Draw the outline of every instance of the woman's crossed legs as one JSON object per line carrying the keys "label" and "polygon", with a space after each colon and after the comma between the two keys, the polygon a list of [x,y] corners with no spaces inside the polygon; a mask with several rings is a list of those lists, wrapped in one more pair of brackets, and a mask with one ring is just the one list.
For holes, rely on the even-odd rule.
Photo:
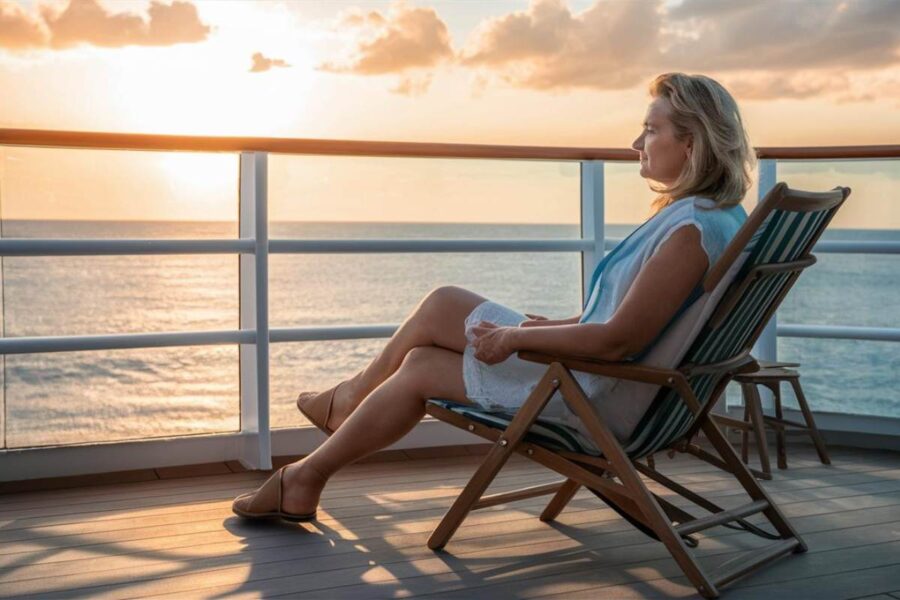
{"label": "woman's crossed legs", "polygon": [[[284,469],[282,502],[283,510],[294,515],[314,512],[326,481],[341,468],[397,441],[412,429],[425,414],[425,400],[435,396],[468,404],[462,372],[463,354],[466,344],[464,325],[466,317],[485,298],[462,288],[446,286],[438,288],[426,296],[396,332],[379,355],[361,372],[340,386],[334,396],[334,405],[328,425],[335,433],[307,457],[288,466]],[[322,400],[331,394],[319,394]]]}

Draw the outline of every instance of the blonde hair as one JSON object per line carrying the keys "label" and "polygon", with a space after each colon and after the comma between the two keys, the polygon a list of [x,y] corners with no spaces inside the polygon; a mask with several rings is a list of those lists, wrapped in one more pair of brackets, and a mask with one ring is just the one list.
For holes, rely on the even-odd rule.
{"label": "blonde hair", "polygon": [[734,98],[721,84],[706,76],[677,73],[667,73],[659,76],[650,84],[649,91],[653,98],[666,98],[673,108],[671,119],[677,140],[692,138],[692,150],[679,176],[671,187],[657,187],[651,184],[651,189],[659,194],[652,205],[658,211],[680,198],[695,195],[712,199],[718,208],[741,203],[751,183],[750,172],[755,163],[755,155]]}

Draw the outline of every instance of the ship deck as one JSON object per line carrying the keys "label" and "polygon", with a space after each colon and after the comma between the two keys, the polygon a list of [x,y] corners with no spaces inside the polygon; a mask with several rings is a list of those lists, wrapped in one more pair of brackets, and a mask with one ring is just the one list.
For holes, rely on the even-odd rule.
{"label": "ship deck", "polygon": [[[79,487],[15,492],[9,486],[0,498],[0,596],[129,598],[140,597],[235,597],[380,598],[422,596],[471,598],[546,597],[697,597],[695,592],[661,544],[645,537],[588,492],[580,492],[554,524],[541,523],[537,517],[548,497],[473,512],[441,554],[425,547],[428,536],[477,465],[484,446],[435,450],[395,451],[350,467],[336,476],[324,494],[319,521],[311,524],[249,523],[230,513],[231,498],[258,485],[266,475],[225,464],[134,472],[128,481],[81,480]],[[900,454],[878,450],[831,448],[833,466],[820,465],[811,446],[795,443],[788,448],[789,467],[764,484],[809,545],[808,553],[790,556],[724,589],[724,598],[900,598]],[[657,458],[659,469],[728,508],[746,498],[719,470],[688,457]],[[721,527],[700,534],[700,554],[710,567],[765,541]],[[493,491],[556,481],[559,477],[516,456],[498,478]]]}

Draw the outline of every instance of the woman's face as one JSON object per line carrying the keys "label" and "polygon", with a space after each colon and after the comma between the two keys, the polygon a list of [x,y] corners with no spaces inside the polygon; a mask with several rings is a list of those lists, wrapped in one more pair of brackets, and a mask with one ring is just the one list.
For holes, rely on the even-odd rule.
{"label": "woman's face", "polygon": [[689,158],[691,147],[691,139],[680,141],[676,139],[674,127],[670,119],[673,110],[669,100],[659,96],[650,103],[641,135],[633,142],[632,147],[640,153],[640,175],[661,183],[668,187],[674,184],[681,172],[685,162]]}

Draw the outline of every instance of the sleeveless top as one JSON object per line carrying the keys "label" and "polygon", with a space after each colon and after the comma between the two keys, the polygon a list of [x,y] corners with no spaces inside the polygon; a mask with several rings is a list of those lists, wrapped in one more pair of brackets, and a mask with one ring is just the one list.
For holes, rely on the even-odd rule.
{"label": "sleeveless top", "polygon": [[[589,295],[580,322],[601,323],[608,321],[621,303],[643,266],[679,228],[694,225],[701,233],[701,244],[711,266],[717,261],[746,218],[746,213],[740,205],[720,209],[709,199],[688,196],[664,208],[633,232],[602,259],[593,272]],[[474,357],[470,329],[481,320],[514,327],[526,319],[525,315],[495,302],[486,301],[474,308],[466,320],[466,334],[469,341],[464,353],[463,372],[467,397],[486,410],[514,412],[522,405],[546,370],[546,365],[521,360],[514,354],[501,364],[487,365]],[[620,441],[625,442],[641,419],[658,391],[658,386],[621,380],[573,370],[573,375],[584,390],[591,405]],[[733,268],[712,293],[704,293],[700,284],[656,339],[631,360],[637,363],[669,368],[677,366],[702,327],[734,273]],[[557,394],[548,404],[540,417],[577,429],[588,441],[590,437],[579,417],[573,414]]]}

